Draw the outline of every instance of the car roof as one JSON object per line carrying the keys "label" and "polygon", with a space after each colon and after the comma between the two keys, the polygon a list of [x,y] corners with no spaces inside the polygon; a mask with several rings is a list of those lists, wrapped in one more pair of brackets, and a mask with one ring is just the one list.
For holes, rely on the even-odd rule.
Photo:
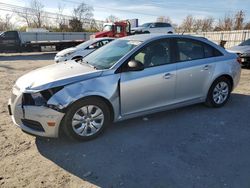
{"label": "car roof", "polygon": [[127,37],[124,37],[117,40],[128,40],[141,41],[143,43],[147,43],[156,40],[164,39],[169,38],[178,38],[191,39],[205,43],[210,45],[211,46],[212,46],[224,54],[226,53],[225,49],[211,41],[206,38],[198,36],[185,35],[179,34],[140,34],[136,35],[132,35]]}
{"label": "car roof", "polygon": [[121,40],[135,40],[143,42],[151,40],[159,39],[164,38],[187,38],[194,39],[207,40],[207,39],[200,37],[193,36],[187,35],[170,34],[140,34],[136,35],[133,35],[126,37],[121,38]]}

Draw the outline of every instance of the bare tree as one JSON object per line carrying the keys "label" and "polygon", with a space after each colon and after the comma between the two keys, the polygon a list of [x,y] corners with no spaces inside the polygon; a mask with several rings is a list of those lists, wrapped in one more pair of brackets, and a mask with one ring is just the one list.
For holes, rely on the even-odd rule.
{"label": "bare tree", "polygon": [[73,19],[76,21],[77,20],[81,22],[84,27],[86,27],[90,26],[91,21],[93,17],[93,7],[89,5],[84,3],[83,1],[79,6],[73,9]]}
{"label": "bare tree", "polygon": [[82,32],[83,30],[83,26],[82,22],[78,19],[76,18],[72,18],[74,19],[69,20],[69,25],[71,29],[71,31],[76,32]]}
{"label": "bare tree", "polygon": [[101,31],[103,27],[103,22],[97,21],[94,19],[92,19],[90,25],[90,31],[93,32]]}
{"label": "bare tree", "polygon": [[29,6],[30,7],[26,7],[21,10],[13,10],[25,23],[26,21],[27,26],[30,27],[38,27],[36,28],[42,27],[45,22],[45,18],[46,16],[43,10],[44,6],[41,2],[40,0],[31,0]]}
{"label": "bare tree", "polygon": [[58,6],[58,11],[56,21],[58,24],[60,32],[61,31],[67,31],[68,29],[68,23],[66,18],[65,20],[65,16],[63,14],[64,10],[64,6],[59,3]]}
{"label": "bare tree", "polygon": [[241,10],[239,11],[235,14],[234,29],[236,30],[240,30],[244,28],[244,23],[245,13]]}
{"label": "bare tree", "polygon": [[1,18],[0,16],[0,30],[3,31],[9,30],[13,29],[13,24],[11,22],[12,14],[6,14],[4,18]]}
{"label": "bare tree", "polygon": [[194,21],[193,28],[194,33],[195,32],[202,31],[203,25],[203,19],[195,19]]}
{"label": "bare tree", "polygon": [[116,22],[120,20],[117,16],[113,15],[111,15],[106,18],[106,22]]}
{"label": "bare tree", "polygon": [[244,29],[250,30],[250,22],[249,22],[245,24]]}
{"label": "bare tree", "polygon": [[228,14],[226,15],[225,15],[223,19],[219,19],[219,21],[218,25],[217,25],[215,30],[219,31],[220,30],[229,31],[233,29],[234,19],[234,17],[232,15]]}
{"label": "bare tree", "polygon": [[194,23],[195,25],[195,20],[193,16],[191,15],[190,15],[186,16],[186,17],[183,21],[180,27],[183,32],[191,32],[193,31]]}
{"label": "bare tree", "polygon": [[13,24],[11,23],[11,19],[13,15],[11,14],[6,14],[5,17],[5,23],[4,21],[6,30],[11,30],[13,28]]}
{"label": "bare tree", "polygon": [[104,22],[102,21],[100,21],[94,20],[93,25],[94,23],[93,27],[97,30],[95,31],[102,31]]}
{"label": "bare tree", "polygon": [[31,27],[32,26],[31,15],[30,14],[31,10],[28,8],[24,8],[21,12],[19,11],[14,10],[14,12],[16,12],[19,17],[24,21],[25,21],[28,27]]}
{"label": "bare tree", "polygon": [[203,21],[202,26],[202,31],[205,32],[212,31],[213,29],[214,18],[212,17],[208,17],[210,18],[205,18],[201,21]]}
{"label": "bare tree", "polygon": [[35,26],[38,28],[42,27],[44,22],[43,15],[44,17],[44,10],[43,12],[44,6],[41,2],[40,0],[31,0],[30,4],[31,10],[32,8],[33,14],[32,19]]}

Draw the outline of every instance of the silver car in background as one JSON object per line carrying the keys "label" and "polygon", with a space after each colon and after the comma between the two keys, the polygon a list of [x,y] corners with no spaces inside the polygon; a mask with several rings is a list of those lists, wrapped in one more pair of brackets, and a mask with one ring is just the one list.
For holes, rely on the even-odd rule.
{"label": "silver car in background", "polygon": [[114,38],[110,38],[106,37],[107,38],[101,38],[91,39],[78,45],[75,47],[68,48],[61,51],[57,53],[54,59],[54,60],[56,63],[63,62],[70,60],[83,58],[84,57],[101,47],[107,44],[113,40],[114,40]]}
{"label": "silver car in background", "polygon": [[228,101],[231,92],[237,85],[240,79],[241,67],[237,60],[237,55],[230,53],[213,43],[203,38],[181,35],[169,35],[147,34],[145,35],[136,35],[118,39],[97,50],[76,63],[67,62],[62,64],[54,64],[31,72],[23,76],[16,81],[9,104],[9,109],[13,122],[26,132],[36,135],[50,137],[58,137],[60,130],[62,130],[71,137],[82,140],[89,140],[99,135],[111,123],[134,117],[156,112],[180,107],[197,103],[204,103],[211,107],[221,107]]}
{"label": "silver car in background", "polygon": [[242,65],[247,66],[249,69],[250,67],[250,39],[247,39],[247,40],[243,42],[237,46],[232,47],[228,49],[227,50],[232,53],[237,53],[235,54],[239,55],[240,59],[241,59]]}
{"label": "silver car in background", "polygon": [[131,33],[138,34],[140,34],[145,33],[143,34],[149,33],[153,33],[172,34],[174,33],[174,29],[170,23],[157,22],[154,22],[150,23],[145,23],[142,25],[138,27],[132,28],[131,29]]}

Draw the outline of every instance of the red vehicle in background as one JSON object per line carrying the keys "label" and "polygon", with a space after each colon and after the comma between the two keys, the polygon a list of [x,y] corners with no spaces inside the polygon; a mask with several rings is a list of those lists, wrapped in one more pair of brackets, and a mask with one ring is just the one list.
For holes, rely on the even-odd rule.
{"label": "red vehicle in background", "polygon": [[103,31],[95,33],[96,34],[91,35],[91,38],[111,37],[115,38],[119,38],[124,37],[130,35],[131,35],[131,25],[129,21],[118,21],[120,22],[115,22],[105,23],[103,29]]}

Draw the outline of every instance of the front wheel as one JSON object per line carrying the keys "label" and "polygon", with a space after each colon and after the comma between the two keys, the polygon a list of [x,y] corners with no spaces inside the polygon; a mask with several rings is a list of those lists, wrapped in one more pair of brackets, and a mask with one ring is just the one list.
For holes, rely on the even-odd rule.
{"label": "front wheel", "polygon": [[89,98],[91,99],[86,99],[75,102],[67,111],[63,121],[63,127],[64,131],[69,137],[74,138],[78,140],[89,140],[94,138],[101,134],[109,123],[110,121],[110,115],[108,106],[103,101],[98,98]]}
{"label": "front wheel", "polygon": [[229,79],[225,77],[221,77],[214,81],[214,82],[210,88],[209,90],[205,104],[210,107],[217,107],[215,108],[221,107],[226,104],[227,101],[229,100],[231,91],[232,89],[232,85]]}

